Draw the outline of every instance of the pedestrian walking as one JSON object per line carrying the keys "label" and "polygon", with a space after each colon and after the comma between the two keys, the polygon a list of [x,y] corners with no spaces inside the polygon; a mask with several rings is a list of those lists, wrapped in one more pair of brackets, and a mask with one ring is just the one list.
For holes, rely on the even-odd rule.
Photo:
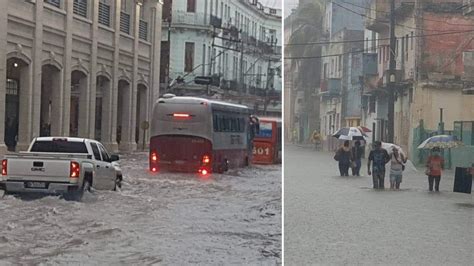
{"label": "pedestrian walking", "polygon": [[[390,161],[390,157],[387,150],[383,149],[380,141],[374,141],[374,149],[370,150],[368,161],[368,174],[373,176],[373,189],[384,189],[385,168],[385,164]],[[371,161],[372,163],[372,172],[371,169]]]}
{"label": "pedestrian walking", "polygon": [[351,164],[352,158],[351,150],[349,145],[349,141],[346,140],[343,145],[343,146],[338,149],[334,158],[339,163],[339,167],[340,175],[343,176],[348,176],[349,174],[349,168]]}
{"label": "pedestrian walking", "polygon": [[403,172],[405,169],[405,164],[407,160],[406,156],[398,150],[396,146],[392,147],[391,159],[390,174],[390,189],[400,189],[400,184],[402,181],[402,176]]}
{"label": "pedestrian walking", "polygon": [[361,163],[361,159],[363,155],[363,147],[361,146],[361,142],[358,140],[357,140],[352,148],[352,175],[355,176],[360,176]]}
{"label": "pedestrian walking", "polygon": [[441,154],[440,149],[441,148],[435,147],[431,150],[431,155],[428,157],[426,165],[427,168],[426,173],[428,175],[429,187],[429,191],[433,191],[433,182],[434,184],[436,193],[437,192],[439,192],[439,186],[442,173],[442,170],[444,170],[444,159]]}
{"label": "pedestrian walking", "polygon": [[315,150],[319,150],[320,148],[321,141],[321,137],[318,131],[316,130],[314,130],[311,137],[311,140],[314,145]]}

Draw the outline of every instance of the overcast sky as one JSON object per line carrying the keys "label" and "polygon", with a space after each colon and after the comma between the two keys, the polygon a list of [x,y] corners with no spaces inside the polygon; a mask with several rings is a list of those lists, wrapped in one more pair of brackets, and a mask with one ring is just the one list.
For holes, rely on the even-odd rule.
{"label": "overcast sky", "polygon": [[296,8],[299,1],[300,0],[284,0],[284,17],[286,17],[290,14],[292,9]]}

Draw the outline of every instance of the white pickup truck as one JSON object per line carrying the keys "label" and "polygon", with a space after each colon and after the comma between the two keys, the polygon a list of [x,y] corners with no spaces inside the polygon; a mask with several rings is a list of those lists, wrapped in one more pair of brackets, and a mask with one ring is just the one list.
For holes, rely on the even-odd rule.
{"label": "white pickup truck", "polygon": [[38,137],[32,141],[27,152],[10,155],[6,155],[1,164],[0,186],[4,189],[5,193],[38,192],[56,194],[62,194],[66,200],[80,200],[85,191],[89,191],[91,186],[95,189],[113,190],[121,186],[122,174],[119,166],[116,162],[120,158],[116,155],[110,155],[101,143],[91,139],[63,137]]}

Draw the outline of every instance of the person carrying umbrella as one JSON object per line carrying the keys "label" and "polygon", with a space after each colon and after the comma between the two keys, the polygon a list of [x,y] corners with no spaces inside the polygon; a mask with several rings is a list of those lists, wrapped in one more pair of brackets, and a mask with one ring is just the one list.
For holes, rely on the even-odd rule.
{"label": "person carrying umbrella", "polygon": [[[385,168],[385,164],[390,161],[390,157],[387,150],[383,149],[381,141],[374,141],[374,149],[370,151],[368,159],[368,174],[373,176],[373,185],[374,189],[384,189]],[[372,172],[371,169],[371,162],[373,162],[372,165]]]}
{"label": "person carrying umbrella", "polygon": [[343,176],[348,176],[349,168],[351,164],[352,158],[351,150],[349,146],[349,140],[345,140],[343,146],[338,149],[334,158],[336,160],[339,162],[339,167],[340,175]]}
{"label": "person carrying umbrella", "polygon": [[428,177],[429,187],[429,191],[433,191],[433,184],[435,181],[435,191],[439,193],[439,186],[442,173],[442,170],[444,170],[444,158],[441,156],[439,147],[434,147],[431,151],[431,155],[428,157],[426,165],[427,169],[426,174],[427,172]]}

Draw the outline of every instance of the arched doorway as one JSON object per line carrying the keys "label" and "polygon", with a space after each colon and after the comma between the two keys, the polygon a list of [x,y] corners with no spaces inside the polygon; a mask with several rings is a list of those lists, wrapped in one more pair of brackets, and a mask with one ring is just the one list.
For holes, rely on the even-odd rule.
{"label": "arched doorway", "polygon": [[137,143],[137,147],[139,147],[139,149],[142,149],[143,144],[144,134],[142,127],[141,129],[141,124],[145,121],[147,120],[147,109],[148,105],[147,96],[147,88],[146,86],[142,84],[138,84],[137,89],[137,95],[136,114],[135,137],[135,142]]}
{"label": "arched doorway", "polygon": [[87,132],[87,113],[88,113],[86,109],[88,104],[87,101],[87,93],[88,79],[87,75],[83,72],[78,70],[74,70],[71,74],[71,87],[70,120],[70,136],[79,136],[84,135],[85,136],[84,132]]}
{"label": "arched doorway", "polygon": [[[24,91],[29,82],[29,65],[24,61],[18,58],[11,58],[7,60],[6,96],[5,101],[5,110],[4,114],[5,118],[4,127],[4,141],[9,151],[15,151],[18,142],[20,119],[20,108],[25,98],[20,96],[25,93]],[[27,124],[30,121],[20,121]]]}
{"label": "arched doorway", "polygon": [[105,139],[109,135],[108,130],[110,123],[109,115],[110,111],[110,103],[109,105],[110,97],[110,80],[107,76],[99,75],[96,81],[97,86],[96,93],[96,101],[95,132],[95,139],[101,141],[109,141]]}
{"label": "arched doorway", "polygon": [[60,107],[61,97],[61,70],[56,67],[56,66],[49,64],[42,66],[41,87],[41,96],[40,119],[40,136],[60,135],[61,131],[61,116],[60,118],[61,111]]}
{"label": "arched doorway", "polygon": [[120,80],[118,84],[118,89],[117,112],[117,129],[116,140],[119,145],[131,141],[129,140],[130,128],[130,95],[131,97],[130,88],[130,83],[125,80]]}

